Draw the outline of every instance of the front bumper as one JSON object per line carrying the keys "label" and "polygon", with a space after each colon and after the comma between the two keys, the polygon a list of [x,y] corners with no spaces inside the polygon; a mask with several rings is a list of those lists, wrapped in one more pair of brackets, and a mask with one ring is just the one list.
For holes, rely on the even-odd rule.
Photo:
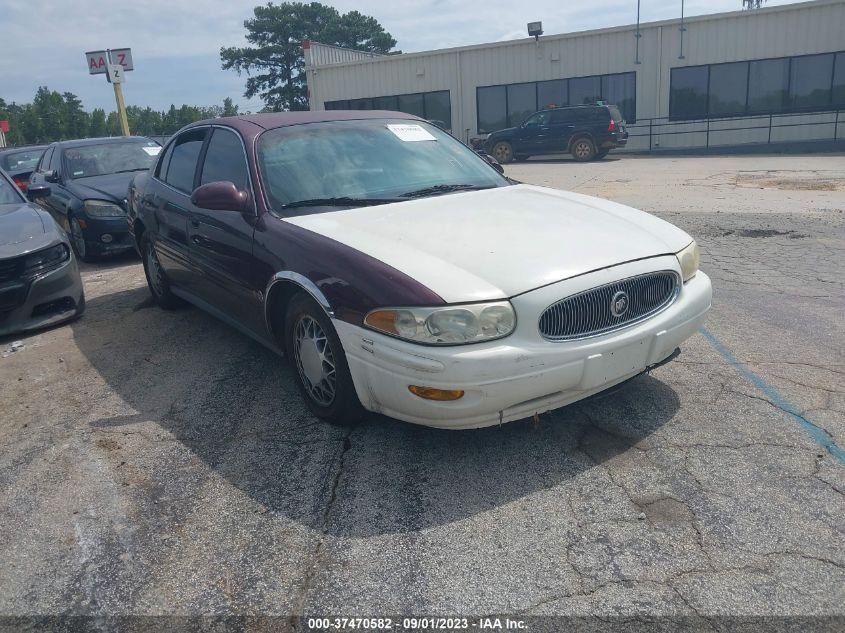
{"label": "front bumper", "polygon": [[74,318],[82,314],[85,304],[83,288],[76,260],[72,257],[58,268],[46,272],[25,283],[22,288],[13,290],[11,283],[0,287],[0,292],[20,292],[23,299],[10,309],[0,311],[0,336],[54,325]]}
{"label": "front bumper", "polygon": [[[515,331],[503,340],[467,346],[429,347],[408,343],[341,321],[334,322],[342,342],[358,396],[365,409],[409,422],[436,427],[457,429],[483,427],[520,419],[570,404],[616,385],[663,361],[701,326],[712,301],[711,280],[701,272],[684,285],[676,300],[665,310],[635,325],[604,335],[573,341],[553,342],[543,339],[537,331],[537,317],[547,306],[563,297],[622,278],[654,270],[679,269],[676,257],[665,256],[587,274],[511,298],[519,320]],[[411,385],[466,391],[461,399],[450,402],[435,402],[417,397],[407,389]]]}
{"label": "front bumper", "polygon": [[129,228],[126,216],[111,218],[86,218],[86,226],[83,230],[88,253],[92,255],[105,255],[133,250],[135,246]]}

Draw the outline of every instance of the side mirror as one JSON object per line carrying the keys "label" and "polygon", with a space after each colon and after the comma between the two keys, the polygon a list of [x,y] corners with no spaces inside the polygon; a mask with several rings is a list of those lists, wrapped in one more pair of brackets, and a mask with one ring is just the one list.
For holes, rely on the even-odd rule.
{"label": "side mirror", "polygon": [[44,180],[48,182],[55,183],[59,181],[59,178],[56,170],[50,170],[44,172],[43,177],[44,175]]}
{"label": "side mirror", "polygon": [[41,183],[37,184],[30,184],[27,189],[26,194],[27,198],[31,201],[48,197],[51,195],[51,186]]}
{"label": "side mirror", "polygon": [[501,174],[504,174],[504,169],[502,165],[498,162],[496,158],[486,153],[482,152],[478,152],[481,157],[489,164]]}
{"label": "side mirror", "polygon": [[194,190],[191,197],[191,203],[200,208],[211,210],[231,211],[242,212],[247,210],[250,196],[248,192],[238,190],[234,183],[227,181],[216,181],[201,186]]}

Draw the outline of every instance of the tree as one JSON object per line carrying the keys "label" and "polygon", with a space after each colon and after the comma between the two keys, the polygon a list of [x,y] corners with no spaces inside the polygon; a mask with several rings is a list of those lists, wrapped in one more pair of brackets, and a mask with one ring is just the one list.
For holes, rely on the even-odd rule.
{"label": "tree", "polygon": [[64,101],[64,116],[65,126],[63,138],[81,138],[86,136],[90,128],[89,117],[88,113],[83,110],[81,101],[75,94],[66,91],[62,96]]}
{"label": "tree", "polygon": [[272,110],[303,110],[308,108],[304,71],[304,58],[301,46],[304,39],[376,53],[387,53],[396,46],[396,41],[375,19],[355,11],[341,15],[335,8],[318,3],[284,2],[277,5],[270,2],[265,6],[254,7],[254,18],[245,21],[246,39],[253,47],[222,47],[220,51],[222,68],[226,70],[232,69],[239,73],[255,71],[259,73],[247,79],[244,97],[251,98],[258,94]]}
{"label": "tree", "polygon": [[106,114],[104,110],[100,108],[97,108],[92,111],[90,124],[89,137],[103,137],[108,135],[108,130]]}
{"label": "tree", "polygon": [[223,102],[222,116],[236,116],[238,113],[238,106],[233,104],[231,97],[226,97]]}

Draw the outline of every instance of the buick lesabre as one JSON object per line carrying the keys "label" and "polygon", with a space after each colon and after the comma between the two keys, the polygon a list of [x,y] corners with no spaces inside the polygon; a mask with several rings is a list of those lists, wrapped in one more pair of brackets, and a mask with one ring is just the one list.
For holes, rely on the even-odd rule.
{"label": "buick lesabre", "polygon": [[413,116],[400,113],[331,111],[248,115],[197,122],[176,133],[147,173],[136,176],[129,190],[128,212],[131,234],[141,255],[153,297],[165,309],[187,300],[289,358],[307,404],[318,417],[340,423],[358,420],[369,410],[414,423],[447,428],[471,428],[499,424],[557,408],[610,388],[672,358],[680,344],[699,328],[711,303],[711,281],[700,270],[696,242],[682,230],[652,215],[612,202],[568,192],[515,183],[446,132]]}

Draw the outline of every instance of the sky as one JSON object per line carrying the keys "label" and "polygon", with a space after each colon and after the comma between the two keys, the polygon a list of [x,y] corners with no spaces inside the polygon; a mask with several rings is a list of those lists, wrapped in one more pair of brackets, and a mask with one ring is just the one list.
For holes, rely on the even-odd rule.
{"label": "sky", "polygon": [[[166,109],[172,104],[213,105],[230,96],[242,112],[261,109],[261,99],[243,97],[246,76],[220,69],[220,46],[245,46],[243,21],[251,17],[257,0],[138,0],[134,2],[90,0],[11,0],[0,13],[0,96],[8,102],[29,103],[40,85],[79,96],[85,108],[115,109],[114,93],[103,75],[89,76],[83,52],[108,48],[132,48],[135,70],[126,74],[124,92],[127,104]],[[526,22],[541,20],[546,35],[636,23],[636,0],[530,0],[518,3],[511,0],[357,0],[325,1],[343,13],[353,9],[375,17],[396,40],[403,53],[527,37]],[[641,0],[641,22],[679,17],[681,0]],[[685,0],[685,14],[689,16],[741,9],[742,0]],[[766,5],[786,4],[786,0],[769,0]]]}

